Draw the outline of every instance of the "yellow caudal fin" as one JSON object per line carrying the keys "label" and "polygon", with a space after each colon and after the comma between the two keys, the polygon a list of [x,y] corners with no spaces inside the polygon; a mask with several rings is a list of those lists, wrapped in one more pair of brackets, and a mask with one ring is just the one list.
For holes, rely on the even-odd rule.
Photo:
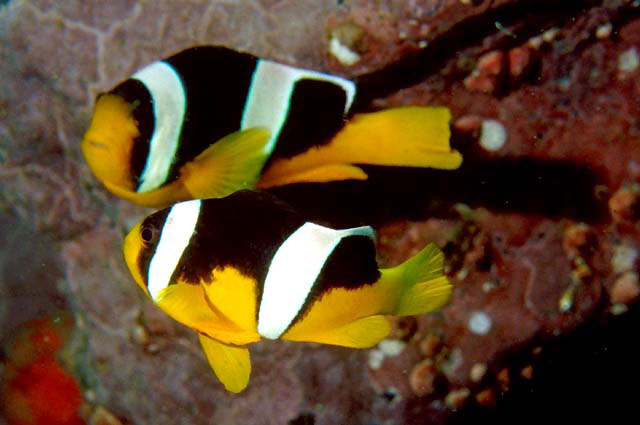
{"label": "yellow caudal fin", "polygon": [[[302,176],[294,182],[303,182],[306,171],[312,177],[321,173],[309,171],[323,168],[330,164],[345,166],[349,164],[361,164],[410,167],[424,167],[446,169],[454,169],[459,167],[462,161],[461,154],[449,146],[450,133],[449,124],[451,114],[446,107],[423,107],[413,106],[395,108],[373,113],[355,115],[335,137],[327,144],[312,148],[300,154],[288,159],[281,158],[274,161],[264,172],[259,183],[259,187],[271,187],[293,182],[291,176]],[[334,179],[363,178],[344,173],[335,175]],[[312,181],[330,181],[327,174],[324,180],[309,180]]]}
{"label": "yellow caudal fin", "polygon": [[330,329],[320,330],[304,334],[303,336],[297,337],[293,335],[287,336],[286,333],[283,339],[297,341],[314,342],[356,348],[368,348],[375,345],[389,334],[391,327],[389,321],[385,316],[379,315],[375,315],[362,318],[338,327]]}
{"label": "yellow caudal fin", "polygon": [[237,346],[222,343],[199,333],[199,339],[208,361],[215,374],[227,390],[234,393],[238,393],[244,390],[248,384],[251,370],[251,366],[249,350],[246,346]]}
{"label": "yellow caudal fin", "polygon": [[236,132],[226,136],[213,144],[192,161],[181,168],[181,180],[193,198],[202,199],[206,198],[223,197],[241,189],[250,189],[255,187],[261,171],[269,155],[264,149],[270,138],[270,133],[267,129],[259,128],[253,128]]}
{"label": "yellow caudal fin", "polygon": [[400,292],[396,306],[390,314],[401,316],[423,314],[438,309],[448,301],[452,291],[452,287],[443,271],[443,264],[444,256],[435,244],[431,243],[416,255],[405,262],[393,268],[381,270],[383,279],[390,279],[396,281]]}

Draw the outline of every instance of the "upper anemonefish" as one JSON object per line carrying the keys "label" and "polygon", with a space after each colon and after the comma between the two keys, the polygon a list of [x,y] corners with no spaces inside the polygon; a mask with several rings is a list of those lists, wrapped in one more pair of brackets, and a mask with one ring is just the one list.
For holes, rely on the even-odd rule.
{"label": "upper anemonefish", "polygon": [[433,243],[404,263],[390,269],[379,269],[375,259],[374,230],[368,226],[337,230],[308,221],[286,204],[267,193],[243,190],[224,198],[186,201],[152,214],[135,226],[124,240],[124,255],[129,269],[138,285],[169,316],[196,331],[210,365],[227,390],[238,393],[247,386],[251,367],[247,345],[263,338],[313,342],[360,348],[374,346],[391,331],[387,315],[405,316],[425,313],[441,307],[450,297],[451,286],[443,273],[443,254]]}
{"label": "upper anemonefish", "polygon": [[97,98],[91,123],[82,143],[83,152],[94,174],[114,194],[141,205],[156,207],[164,207],[183,200],[224,196],[242,188],[265,188],[297,182],[321,182],[350,179],[367,179],[366,173],[354,164],[430,167],[453,169],[461,165],[461,155],[449,146],[449,109],[442,107],[400,107],[373,113],[357,114],[358,87],[356,83],[340,77],[292,67],[221,47],[203,46],[191,48],[140,69],[131,77]]}

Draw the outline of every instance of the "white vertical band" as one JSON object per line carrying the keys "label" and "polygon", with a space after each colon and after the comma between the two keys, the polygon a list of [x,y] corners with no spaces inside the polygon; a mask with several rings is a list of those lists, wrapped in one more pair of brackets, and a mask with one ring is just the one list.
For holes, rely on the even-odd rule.
{"label": "white vertical band", "polygon": [[355,96],[355,84],[351,81],[335,76],[314,71],[300,69],[266,60],[259,60],[254,73],[245,106],[241,123],[241,129],[260,127],[267,127],[271,132],[271,138],[265,147],[265,153],[271,153],[275,147],[275,143],[285,122],[288,112],[290,100],[296,81],[303,79],[311,79],[330,82],[339,86],[343,89],[347,97],[344,112],[348,112]]}
{"label": "white vertical band", "polygon": [[342,230],[336,230],[324,227],[313,223],[307,222],[288,237],[278,249],[271,262],[264,284],[263,293],[258,316],[258,333],[263,337],[273,339],[278,338],[288,327],[303,306],[312,287],[327,259],[343,237],[358,234],[373,237],[373,230],[369,226]]}
{"label": "white vertical band", "polygon": [[142,82],[148,89],[152,97],[155,122],[154,129],[150,142],[149,153],[145,167],[140,178],[141,183],[136,191],[140,192],[146,192],[157,188],[166,182],[172,163],[174,162],[184,118],[186,111],[186,97],[185,90],[180,77],[175,69],[166,62],[158,61],[147,66],[136,73],[131,77]]}
{"label": "white vertical band", "polygon": [[201,204],[201,200],[193,200],[176,204],[171,208],[161,232],[160,239],[150,263],[148,275],[148,287],[150,295],[154,301],[159,301],[158,297],[161,291],[169,285],[171,276],[174,272],[177,265],[196,227],[200,211]]}

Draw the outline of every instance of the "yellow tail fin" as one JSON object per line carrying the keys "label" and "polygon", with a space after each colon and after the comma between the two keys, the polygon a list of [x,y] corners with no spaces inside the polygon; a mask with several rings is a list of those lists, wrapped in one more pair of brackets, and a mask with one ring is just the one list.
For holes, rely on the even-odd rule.
{"label": "yellow tail fin", "polygon": [[452,291],[452,287],[447,278],[443,273],[443,264],[444,256],[435,244],[431,243],[416,255],[405,262],[393,268],[382,270],[383,276],[397,281],[402,288],[395,309],[389,314],[400,316],[423,314],[438,309],[448,301]]}
{"label": "yellow tail fin", "polygon": [[[337,175],[331,171],[323,177],[323,171],[309,172],[314,169],[334,171],[336,169],[326,166],[332,164],[361,164],[452,169],[459,167],[463,159],[460,153],[450,148],[449,142],[450,134],[449,123],[451,116],[450,111],[444,107],[424,107],[412,106],[395,108],[378,112],[356,115],[328,144],[312,148],[305,152],[288,159],[277,159],[263,172],[258,186],[264,188],[297,182],[342,180],[349,178],[363,179],[367,177],[361,171]],[[307,178],[313,176],[312,181]]]}

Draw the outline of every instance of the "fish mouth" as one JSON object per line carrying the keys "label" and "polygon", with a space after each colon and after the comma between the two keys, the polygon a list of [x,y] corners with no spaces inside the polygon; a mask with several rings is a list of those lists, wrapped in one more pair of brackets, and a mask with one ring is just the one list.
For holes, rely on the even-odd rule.
{"label": "fish mouth", "polygon": [[140,235],[140,231],[141,223],[137,223],[129,232],[124,239],[123,250],[123,255],[127,266],[134,280],[141,289],[150,297],[146,283],[146,281],[141,274],[137,262],[142,249]]}
{"label": "fish mouth", "polygon": [[106,152],[110,152],[109,144],[100,142],[94,139],[85,139],[85,145],[90,147],[93,148],[106,151]]}

